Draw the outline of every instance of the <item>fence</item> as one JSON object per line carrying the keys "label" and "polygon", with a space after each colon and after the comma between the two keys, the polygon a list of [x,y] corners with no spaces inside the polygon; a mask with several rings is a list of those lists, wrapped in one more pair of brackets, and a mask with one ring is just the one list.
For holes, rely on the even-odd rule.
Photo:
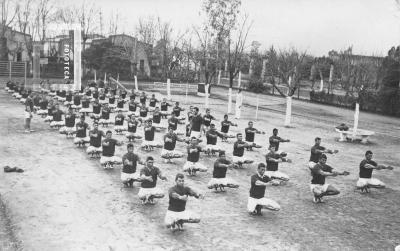
{"label": "fence", "polygon": [[24,81],[24,85],[26,85],[27,67],[27,62],[22,62],[4,61],[0,61],[0,77],[8,77],[9,80],[14,79],[19,79]]}

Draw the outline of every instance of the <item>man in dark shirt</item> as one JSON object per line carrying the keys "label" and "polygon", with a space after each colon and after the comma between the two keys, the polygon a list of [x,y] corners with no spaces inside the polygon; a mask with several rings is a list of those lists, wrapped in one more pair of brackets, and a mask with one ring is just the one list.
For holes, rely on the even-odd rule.
{"label": "man in dark shirt", "polygon": [[141,121],[136,119],[134,116],[130,116],[128,120],[127,121],[128,126],[126,136],[127,137],[129,141],[133,141],[136,139],[141,139],[142,137],[135,131],[137,131],[137,127],[141,126],[142,122]]}
{"label": "man in dark shirt", "polygon": [[245,140],[248,145],[247,149],[250,150],[252,150],[253,146],[255,148],[261,148],[261,145],[256,144],[255,141],[255,134],[265,134],[265,132],[257,130],[257,129],[253,127],[253,122],[251,121],[248,122],[248,126],[249,127],[245,128]]}
{"label": "man in dark shirt", "polygon": [[211,153],[213,155],[217,152],[221,151],[222,149],[222,147],[217,144],[217,141],[218,137],[223,138],[223,134],[217,131],[214,124],[210,124],[210,128],[209,129],[206,133],[206,146],[205,150],[206,150],[208,155]]}
{"label": "man in dark shirt", "polygon": [[291,160],[284,157],[283,158],[281,154],[278,154],[275,150],[275,146],[271,145],[269,148],[269,152],[265,155],[267,165],[265,175],[271,178],[272,180],[272,185],[278,185],[285,184],[288,180],[289,182],[289,176],[286,174],[279,171],[278,172],[278,167],[279,163],[283,162],[287,162],[291,163]]}
{"label": "man in dark shirt", "polygon": [[146,96],[145,92],[142,92],[139,97],[139,100],[142,105],[146,105],[147,96]]}
{"label": "man in dark shirt", "polygon": [[276,128],[273,129],[273,134],[269,139],[270,148],[272,146],[276,147],[275,148],[275,152],[278,154],[282,155],[282,157],[286,157],[287,155],[287,153],[281,151],[279,148],[280,143],[286,142],[290,142],[290,140],[288,139],[284,139],[278,136],[278,129]]}
{"label": "man in dark shirt", "polygon": [[51,123],[50,122],[50,127],[53,128],[59,128],[65,125],[65,123],[62,119],[62,117],[64,114],[64,112],[60,110],[60,108],[58,104],[55,105],[55,109],[52,113],[53,119]]}
{"label": "man in dark shirt", "polygon": [[146,203],[154,204],[154,198],[160,198],[164,197],[164,192],[160,188],[156,187],[157,182],[157,178],[159,178],[166,181],[168,179],[164,176],[163,176],[159,168],[154,166],[154,160],[152,156],[147,157],[145,167],[141,169],[140,174],[141,183],[141,187],[138,193],[139,198],[143,204],[148,204]]}
{"label": "man in dark shirt", "polygon": [[312,192],[314,196],[313,201],[315,203],[319,203],[323,202],[322,199],[323,196],[331,196],[336,195],[340,193],[336,188],[331,185],[325,183],[325,178],[329,176],[335,177],[339,175],[348,175],[349,173],[345,171],[341,172],[333,171],[332,167],[326,164],[327,158],[325,154],[321,154],[320,158],[318,163],[311,168],[311,172],[312,178],[310,186]]}
{"label": "man in dark shirt", "polygon": [[115,146],[119,144],[119,146],[123,144],[123,142],[112,138],[112,134],[111,130],[106,132],[106,137],[102,142],[102,156],[100,159],[100,163],[104,168],[105,169],[112,169],[114,164],[120,164],[122,163],[122,159],[118,156],[114,156],[115,152]]}
{"label": "man in dark shirt", "polygon": [[181,158],[183,157],[183,153],[179,151],[175,150],[176,144],[177,141],[184,142],[185,140],[178,137],[176,133],[174,133],[173,127],[169,125],[168,129],[168,133],[164,135],[163,139],[164,141],[164,146],[161,152],[161,157],[164,158],[167,163],[172,163],[171,159],[176,158]]}
{"label": "man in dark shirt", "polygon": [[128,129],[124,126],[125,116],[123,115],[121,110],[120,109],[115,117],[115,123],[114,129],[117,134],[121,134],[122,132],[127,130]]}
{"label": "man in dark shirt", "polygon": [[150,115],[149,116],[149,111],[145,104],[142,104],[139,108],[139,116],[143,121],[147,120],[152,119]]}
{"label": "man in dark shirt", "polygon": [[149,100],[149,111],[151,111],[151,112],[155,110],[156,106],[156,105],[159,101],[155,98],[155,94],[152,94],[151,98]]}
{"label": "man in dark shirt", "polygon": [[226,173],[228,168],[232,168],[236,165],[230,161],[226,159],[226,155],[224,151],[220,151],[219,153],[219,157],[215,162],[214,164],[213,177],[209,182],[207,186],[210,189],[215,189],[216,192],[220,187],[220,191],[224,191],[224,187],[234,188],[238,188],[239,186],[236,181],[226,177]]}
{"label": "man in dark shirt", "polygon": [[167,102],[166,98],[163,98],[162,103],[161,101],[160,106],[161,110],[160,110],[163,117],[166,118],[168,114],[169,116],[170,112],[168,112],[168,107],[172,105],[171,104]]}
{"label": "man in dark shirt", "polygon": [[230,126],[236,126],[238,125],[228,120],[228,115],[226,114],[224,115],[224,119],[225,120],[221,121],[221,132],[222,134],[223,132],[224,136],[222,139],[223,142],[227,142],[227,139],[229,138],[233,138],[237,137],[233,134],[230,134],[229,131]]}
{"label": "man in dark shirt", "polygon": [[73,97],[73,103],[72,108],[76,110],[77,110],[81,109],[82,105],[81,104],[81,95],[80,97],[79,93],[75,93]]}
{"label": "man in dark shirt", "polygon": [[73,97],[72,91],[70,90],[69,90],[66,95],[64,104],[65,106],[70,105],[74,104],[73,103],[72,99]]}
{"label": "man in dark shirt", "polygon": [[200,217],[190,211],[186,210],[186,203],[189,196],[202,199],[205,197],[201,194],[196,192],[189,187],[184,185],[184,174],[178,173],[175,179],[176,185],[170,188],[168,192],[169,196],[169,203],[168,210],[165,217],[165,225],[173,231],[178,230],[183,231],[183,223],[196,223],[200,222]]}
{"label": "man in dark shirt", "polygon": [[179,120],[185,120],[185,116],[181,115],[181,111],[182,111],[186,110],[184,109],[179,106],[179,102],[176,102],[174,107],[173,107],[172,111],[175,115],[175,117]]}
{"label": "man in dark shirt", "polygon": [[203,137],[202,136],[203,127],[204,125],[202,116],[199,113],[199,109],[198,107],[194,107],[194,115],[190,122],[190,129],[191,131],[190,138],[194,137],[199,138]]}
{"label": "man in dark shirt", "polygon": [[87,149],[86,151],[89,155],[90,153],[92,157],[99,157],[99,155],[102,151],[102,145],[101,147],[102,137],[106,136],[105,135],[104,132],[98,129],[98,122],[94,122],[93,125],[93,130],[90,130],[89,133],[90,141],[90,145]]}
{"label": "man in dark shirt", "polygon": [[212,122],[212,120],[216,120],[215,117],[214,117],[210,114],[210,110],[208,107],[206,110],[206,113],[203,117],[203,126],[204,124],[203,128],[204,132],[207,132],[208,131],[210,126]]}
{"label": "man in dark shirt", "polygon": [[333,150],[335,151],[326,148],[320,145],[321,141],[321,138],[317,137],[315,139],[315,145],[311,148],[311,152],[310,159],[308,165],[310,169],[314,167],[315,164],[319,162],[320,157],[323,153],[327,153],[332,154],[338,153],[338,150]]}
{"label": "man in dark shirt", "polygon": [[92,104],[92,113],[91,117],[94,119],[100,119],[101,115],[101,104],[100,104],[98,99],[95,99],[93,103]]}
{"label": "man in dark shirt", "polygon": [[125,107],[124,109],[124,105],[126,101],[124,100],[122,96],[119,96],[119,97],[117,101],[117,106],[115,110],[117,112],[121,111],[122,112],[126,112],[127,110]]}
{"label": "man in dark shirt", "polygon": [[264,197],[266,187],[271,180],[268,176],[264,175],[265,171],[265,163],[259,163],[257,173],[251,176],[251,185],[250,192],[248,200],[247,208],[248,212],[254,215],[262,215],[261,210],[263,208],[271,210],[276,211],[280,210],[280,205],[273,200]]}
{"label": "man in dark shirt", "polygon": [[153,147],[160,148],[164,145],[160,142],[161,141],[155,140],[155,133],[157,129],[152,125],[152,121],[151,119],[144,122],[146,123],[144,127],[144,139],[141,145],[142,148],[148,151],[151,151],[155,148]]}
{"label": "man in dark shirt", "polygon": [[234,144],[233,149],[233,156],[232,160],[236,165],[237,163],[240,168],[244,165],[242,164],[250,164],[254,162],[254,161],[244,156],[244,149],[248,147],[249,145],[245,142],[242,139],[242,135],[243,134],[239,133],[237,135],[237,140]]}
{"label": "man in dark shirt", "polygon": [[67,112],[64,116],[65,120],[65,126],[61,128],[60,128],[59,132],[62,134],[66,134],[67,138],[69,137],[73,137],[73,135],[76,131],[75,124],[76,116],[73,112],[73,109],[70,107]]}
{"label": "man in dark shirt", "polygon": [[77,124],[76,122],[76,136],[74,140],[74,144],[75,144],[78,146],[84,146],[85,144],[90,142],[90,138],[87,135],[87,130],[89,127],[89,126],[85,121],[85,117],[83,114],[80,118],[80,120]]}
{"label": "man in dark shirt", "polygon": [[374,169],[377,170],[387,169],[391,170],[394,168],[390,166],[379,165],[374,161],[372,159],[373,155],[372,151],[368,150],[365,154],[365,159],[361,161],[360,165],[359,166],[359,178],[357,182],[357,189],[360,189],[362,193],[363,192],[369,193],[369,188],[385,188],[386,185],[381,181],[375,178],[372,178],[372,173]]}
{"label": "man in dark shirt", "polygon": [[133,182],[136,181],[140,181],[140,173],[137,169],[137,165],[138,163],[142,164],[146,164],[145,163],[141,161],[139,156],[138,155],[134,153],[134,145],[130,143],[127,146],[127,153],[123,155],[122,159],[123,167],[121,171],[121,180],[123,183],[125,187],[133,187]]}
{"label": "man in dark shirt", "polygon": [[113,124],[114,122],[110,117],[111,110],[108,105],[108,103],[105,103],[101,109],[101,119],[100,117],[99,122],[103,127],[107,127],[109,124]]}
{"label": "man in dark shirt", "polygon": [[190,142],[188,146],[187,147],[187,152],[188,156],[187,157],[187,161],[182,170],[189,173],[189,175],[195,175],[196,171],[205,172],[207,171],[207,167],[206,167],[200,163],[199,164],[200,152],[205,152],[198,144],[198,140],[196,137],[192,137]]}
{"label": "man in dark shirt", "polygon": [[164,130],[167,128],[164,124],[166,123],[162,122],[162,115],[159,109],[159,107],[155,107],[155,109],[153,113],[152,118],[153,124],[159,131]]}
{"label": "man in dark shirt", "polygon": [[39,104],[40,109],[37,112],[38,115],[41,115],[42,118],[46,117],[47,113],[48,115],[47,107],[49,102],[48,101],[45,95],[42,95]]}
{"label": "man in dark shirt", "polygon": [[127,115],[130,116],[137,116],[139,115],[136,110],[137,110],[137,102],[134,100],[130,100],[128,104],[128,111]]}

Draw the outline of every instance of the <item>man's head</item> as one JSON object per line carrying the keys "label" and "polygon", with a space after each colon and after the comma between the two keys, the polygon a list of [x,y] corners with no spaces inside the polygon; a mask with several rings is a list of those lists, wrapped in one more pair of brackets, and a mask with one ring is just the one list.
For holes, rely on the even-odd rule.
{"label": "man's head", "polygon": [[237,135],[236,136],[238,141],[242,141],[242,133],[237,133]]}
{"label": "man's head", "polygon": [[108,130],[106,133],[106,138],[109,139],[112,137],[112,131]]}
{"label": "man's head", "polygon": [[321,138],[317,137],[315,139],[315,143],[316,145],[320,145],[321,141]]}
{"label": "man's head", "polygon": [[269,149],[271,153],[275,153],[276,150],[275,146],[270,146]]}
{"label": "man's head", "polygon": [[119,109],[117,113],[119,114],[117,115],[122,115],[122,111],[120,110]]}
{"label": "man's head", "polygon": [[131,143],[130,142],[127,146],[127,149],[128,153],[132,153],[134,149],[134,145]]}
{"label": "man's head", "polygon": [[148,158],[147,156],[146,163],[147,167],[153,167],[154,161],[153,157],[149,156]]}
{"label": "man's head", "polygon": [[162,101],[165,102],[166,102],[166,98],[163,98]]}
{"label": "man's head", "polygon": [[193,109],[194,113],[194,115],[197,115],[199,111],[199,108],[198,107],[194,107]]}
{"label": "man's head", "polygon": [[228,115],[226,113],[224,116],[224,120],[227,121],[228,119]]}
{"label": "man's head", "polygon": [[98,129],[98,122],[94,122],[93,125],[94,129]]}
{"label": "man's head", "polygon": [[210,115],[210,109],[208,107],[206,110],[206,114],[209,115]]}
{"label": "man's head", "polygon": [[367,152],[366,150],[365,156],[367,160],[371,160],[373,156],[373,155],[372,151],[368,150]]}
{"label": "man's head", "polygon": [[179,102],[175,102],[175,106],[178,107],[179,107]]}
{"label": "man's head", "polygon": [[254,122],[250,121],[248,123],[249,128],[252,128],[253,127],[253,123]]}
{"label": "man's head", "polygon": [[152,94],[152,98],[155,98],[155,94]]}
{"label": "man's head", "polygon": [[192,137],[190,143],[191,141],[192,146],[193,145],[197,144],[198,141],[196,137]]}
{"label": "man's head", "polygon": [[59,110],[59,104],[55,104],[55,109],[58,110]]}
{"label": "man's head", "polygon": [[152,120],[151,119],[147,121],[147,125],[150,126],[152,126]]}
{"label": "man's head", "polygon": [[279,129],[275,128],[273,130],[273,135],[276,136],[278,135],[278,130]]}
{"label": "man's head", "polygon": [[170,126],[168,127],[168,131],[171,135],[174,131],[174,130],[172,126]]}
{"label": "man's head", "polygon": [[155,112],[159,112],[160,108],[159,107],[155,107]]}
{"label": "man's head", "polygon": [[171,118],[175,118],[175,113],[173,111],[171,114]]}
{"label": "man's head", "polygon": [[219,154],[219,158],[224,159],[226,159],[226,155],[225,151],[220,151]]}
{"label": "man's head", "polygon": [[212,131],[217,130],[215,128],[215,124],[211,123],[210,126],[210,130],[214,130]]}
{"label": "man's head", "polygon": [[80,117],[80,121],[83,123],[85,120],[85,116],[83,115],[81,116]]}
{"label": "man's head", "polygon": [[319,163],[324,164],[325,164],[327,160],[327,156],[325,154],[321,154],[321,155],[319,159]]}
{"label": "man's head", "polygon": [[263,176],[265,172],[266,168],[265,164],[263,163],[259,163],[258,166],[258,171],[259,175]]}
{"label": "man's head", "polygon": [[178,173],[176,176],[175,181],[176,181],[176,185],[182,187],[184,186],[184,175],[182,173]]}

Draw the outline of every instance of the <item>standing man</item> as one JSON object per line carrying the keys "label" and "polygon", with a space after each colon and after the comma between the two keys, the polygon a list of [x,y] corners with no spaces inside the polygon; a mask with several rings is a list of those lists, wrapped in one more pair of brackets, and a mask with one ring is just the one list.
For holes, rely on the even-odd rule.
{"label": "standing man", "polygon": [[140,181],[140,175],[138,171],[137,170],[137,163],[144,164],[146,164],[141,161],[139,156],[133,152],[134,150],[134,145],[130,142],[127,146],[127,153],[123,155],[122,159],[123,167],[121,171],[121,180],[125,187],[133,187],[133,182],[138,181]]}
{"label": "standing man", "polygon": [[235,117],[236,119],[240,119],[241,113],[241,109],[243,101],[243,97],[242,90],[240,87],[236,96]]}
{"label": "standing man", "polygon": [[145,167],[141,169],[140,174],[141,183],[141,187],[138,193],[138,197],[142,202],[142,204],[148,204],[146,203],[154,204],[154,198],[163,198],[164,194],[162,190],[156,186],[157,182],[157,178],[159,178],[166,181],[168,179],[164,176],[163,176],[159,168],[154,166],[154,161],[153,157],[149,156],[147,158]]}
{"label": "standing man", "polygon": [[251,176],[251,185],[250,192],[248,200],[247,208],[248,212],[254,215],[262,215],[261,210],[263,208],[270,210],[276,211],[280,210],[280,205],[276,202],[274,200],[270,199],[264,197],[266,187],[271,180],[268,176],[264,175],[265,171],[265,163],[259,163],[257,173]]}
{"label": "standing man", "polygon": [[311,152],[310,159],[308,164],[309,168],[313,168],[315,164],[317,164],[318,163],[320,158],[323,153],[327,153],[332,154],[338,153],[338,150],[331,150],[324,147],[320,145],[321,143],[321,138],[317,137],[315,139],[315,145],[311,148]]}
{"label": "standing man", "polygon": [[178,230],[183,231],[183,223],[200,223],[200,218],[192,212],[186,210],[186,203],[189,196],[202,199],[205,197],[201,194],[196,192],[189,187],[184,185],[184,174],[178,173],[175,179],[176,185],[170,188],[168,192],[169,194],[169,205],[168,210],[165,217],[165,225],[173,231],[177,228]]}
{"label": "standing man", "polygon": [[359,178],[357,182],[357,189],[360,189],[362,193],[363,192],[369,193],[369,188],[385,188],[385,184],[381,181],[375,178],[372,178],[372,173],[375,168],[375,170],[379,170],[386,169],[393,170],[393,167],[389,166],[379,165],[374,161],[372,159],[373,154],[372,151],[368,150],[365,154],[365,159],[361,161],[361,162],[359,166],[360,171],[359,172]]}
{"label": "standing man", "polygon": [[339,175],[347,175],[350,173],[345,171],[341,172],[333,171],[332,167],[326,164],[327,158],[325,154],[321,154],[320,158],[318,163],[311,168],[311,172],[312,178],[310,187],[312,192],[314,196],[313,203],[322,203],[322,196],[330,196],[337,195],[340,193],[336,188],[331,185],[325,183],[325,178],[329,176],[335,177]]}

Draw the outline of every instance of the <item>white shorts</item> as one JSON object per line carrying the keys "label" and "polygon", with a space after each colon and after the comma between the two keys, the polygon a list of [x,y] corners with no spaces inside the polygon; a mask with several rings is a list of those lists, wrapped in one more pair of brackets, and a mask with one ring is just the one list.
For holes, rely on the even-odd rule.
{"label": "white shorts", "polygon": [[139,112],[133,111],[128,111],[127,114],[127,116],[132,116],[132,115],[136,117],[140,116],[139,115]]}
{"label": "white shorts", "polygon": [[319,195],[326,192],[329,186],[329,184],[322,184],[324,185],[316,184],[310,184],[310,188],[312,193],[315,195]]}
{"label": "white shorts", "polygon": [[281,209],[279,208],[281,208],[279,204],[273,200],[265,198],[265,197],[258,199],[250,197],[249,196],[248,201],[247,208],[248,212],[253,212],[256,208],[257,205],[259,205],[267,209],[276,211]]}
{"label": "white shorts", "polygon": [[141,137],[138,133],[128,132],[126,132],[126,137],[128,138],[137,137]]}
{"label": "white shorts", "polygon": [[251,161],[250,159],[245,157],[245,156],[240,157],[236,156],[233,156],[232,158],[232,162],[236,163],[240,163],[244,164],[243,163]]}
{"label": "white shorts", "polygon": [[140,181],[140,174],[138,171],[134,173],[127,173],[121,172],[121,180],[122,182],[126,182],[132,180],[136,181]]}
{"label": "white shorts", "polygon": [[184,156],[182,152],[175,150],[170,150],[162,149],[161,153],[161,157],[166,158],[180,158]]}
{"label": "white shorts", "polygon": [[49,122],[53,121],[53,116],[46,116],[44,120],[45,122]]}
{"label": "white shorts", "polygon": [[59,131],[61,133],[69,134],[74,133],[76,132],[76,128],[74,127],[68,127],[64,126],[60,128]]}
{"label": "white shorts", "polygon": [[25,98],[21,98],[20,101],[23,105],[26,101],[26,99]]}
{"label": "white shorts", "polygon": [[65,106],[70,105],[74,104],[73,103],[73,101],[65,101],[64,104]]}
{"label": "white shorts", "polygon": [[56,126],[64,126],[65,125],[65,121],[52,121],[50,124],[51,127]]}
{"label": "white shorts", "polygon": [[101,146],[99,147],[89,146],[86,150],[86,151],[88,154],[95,153],[100,153],[102,152],[102,148]]}
{"label": "white shorts", "polygon": [[202,132],[191,131],[190,138],[194,137],[199,138],[200,138],[200,133]]}
{"label": "white shorts", "polygon": [[85,143],[86,143],[90,142],[90,138],[88,137],[82,137],[84,138],[79,137],[75,137],[74,142],[74,144]]}
{"label": "white shorts", "polygon": [[106,163],[120,164],[122,163],[122,159],[120,157],[116,156],[110,156],[112,157],[105,156],[101,156],[100,160],[100,164],[108,164]]}
{"label": "white shorts", "polygon": [[81,109],[82,107],[82,105],[76,105],[72,104],[71,107],[71,108],[76,109]]}
{"label": "white shorts", "polygon": [[98,114],[92,113],[91,118],[98,119],[100,119],[101,115],[102,114]]}
{"label": "white shorts", "polygon": [[214,186],[215,185],[221,185],[225,186],[232,185],[238,185],[238,183],[232,179],[230,178],[224,177],[226,178],[213,178],[208,182],[207,186],[210,187]]}
{"label": "white shorts", "polygon": [[311,170],[317,163],[313,162],[314,161],[309,161],[308,166]]}
{"label": "white shorts", "polygon": [[289,176],[284,173],[277,171],[265,171],[265,175],[271,178],[275,178],[283,180],[289,180]]}
{"label": "white shorts", "polygon": [[151,113],[152,112],[155,110],[155,107],[153,107],[149,106],[148,109]]}
{"label": "white shorts", "polygon": [[66,98],[57,96],[58,100],[58,101],[62,102],[66,101]]}
{"label": "white shorts", "polygon": [[144,140],[141,145],[141,147],[151,146],[152,147],[161,147],[163,144],[161,142],[155,141],[150,141]]}
{"label": "white shorts", "polygon": [[153,126],[157,127],[155,128],[166,129],[167,128],[167,124],[162,121],[160,122],[162,123],[154,123],[153,121]]}
{"label": "white shorts", "polygon": [[111,119],[105,120],[107,119],[99,119],[99,123],[102,124],[114,124],[114,123]]}
{"label": "white shorts", "polygon": [[363,187],[368,185],[377,186],[385,186],[385,184],[381,181],[377,179],[373,178],[359,178],[356,185],[358,187]]}
{"label": "white shorts", "polygon": [[79,112],[84,113],[92,113],[92,109],[90,108],[81,108]]}
{"label": "white shorts", "polygon": [[181,220],[185,222],[198,222],[200,219],[200,217],[196,214],[192,212],[187,210],[180,212],[176,212],[168,210],[165,217],[164,222],[167,227],[169,227],[178,221]]}
{"label": "white shorts", "polygon": [[47,115],[48,111],[46,110],[39,109],[37,112],[38,115]]}
{"label": "white shorts", "polygon": [[119,111],[123,112],[127,112],[128,110],[129,109],[121,108],[115,108],[116,113],[117,112]]}
{"label": "white shorts", "polygon": [[117,131],[126,131],[127,129],[125,126],[121,125],[122,126],[117,125],[115,127],[114,125],[114,130]]}
{"label": "white shorts", "polygon": [[115,104],[109,104],[109,107],[112,108],[116,108],[118,106]]}
{"label": "white shorts", "polygon": [[188,171],[189,169],[192,170],[198,171],[205,172],[207,171],[207,167],[206,167],[200,163],[198,162],[193,162],[187,161],[183,167],[183,171]]}
{"label": "white shorts", "polygon": [[223,148],[218,145],[215,145],[207,144],[205,148],[205,150],[216,151],[221,151],[222,149]]}
{"label": "white shorts", "polygon": [[105,100],[99,100],[99,103],[102,104],[108,103],[108,101],[104,99]]}
{"label": "white shorts", "polygon": [[157,187],[149,188],[143,188],[141,187],[138,193],[139,200],[140,199],[144,199],[149,197],[150,196],[160,197],[164,196],[164,192],[161,189]]}

